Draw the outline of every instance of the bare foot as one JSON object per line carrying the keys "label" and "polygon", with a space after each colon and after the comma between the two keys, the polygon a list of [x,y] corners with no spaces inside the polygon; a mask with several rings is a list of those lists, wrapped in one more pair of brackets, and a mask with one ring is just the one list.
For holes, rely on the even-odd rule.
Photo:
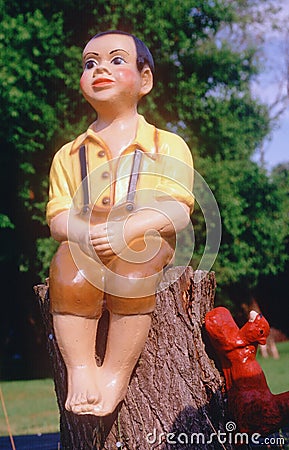
{"label": "bare foot", "polygon": [[98,416],[105,416],[114,412],[120,402],[124,400],[125,396],[126,396],[129,383],[129,378],[120,373],[116,374],[105,375],[103,372],[101,380],[102,384],[101,393],[102,400],[98,404],[96,408]]}
{"label": "bare foot", "polygon": [[86,366],[80,366],[69,370],[68,379],[68,394],[65,406],[67,410],[79,415],[83,415],[88,414],[98,416],[105,416],[111,414],[116,408],[120,402],[124,399],[127,392],[129,381],[120,375],[110,375],[110,377],[101,372],[101,368],[96,367],[90,368]]}
{"label": "bare foot", "polygon": [[101,396],[97,404],[93,404],[90,409],[90,413],[98,416],[105,416],[111,414],[126,395],[131,375],[143,348],[146,340],[151,322],[151,318],[150,314],[136,315],[131,315],[127,316],[110,313],[110,320],[106,351],[105,357],[102,365],[99,369],[98,376],[99,383],[98,384]]}
{"label": "bare foot", "polygon": [[93,409],[101,400],[100,387],[98,381],[98,374],[99,368],[94,364],[90,366],[86,365],[82,365],[68,368],[68,393],[65,408],[69,411],[71,411],[76,414],[93,414]]}

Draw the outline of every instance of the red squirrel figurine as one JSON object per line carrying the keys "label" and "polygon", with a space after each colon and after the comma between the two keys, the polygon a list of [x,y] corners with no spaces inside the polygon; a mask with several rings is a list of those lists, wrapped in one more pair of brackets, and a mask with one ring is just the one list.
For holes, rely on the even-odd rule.
{"label": "red squirrel figurine", "polygon": [[270,328],[268,323],[264,316],[254,311],[250,312],[249,319],[242,328],[238,327],[228,309],[218,306],[206,314],[205,321],[205,327],[211,342],[220,360],[225,379],[228,398],[228,405],[230,416],[236,423],[240,432],[252,433],[259,432],[262,436],[276,431],[289,423],[289,391],[276,395],[272,394],[269,388],[263,371],[256,359],[257,345],[266,343]]}

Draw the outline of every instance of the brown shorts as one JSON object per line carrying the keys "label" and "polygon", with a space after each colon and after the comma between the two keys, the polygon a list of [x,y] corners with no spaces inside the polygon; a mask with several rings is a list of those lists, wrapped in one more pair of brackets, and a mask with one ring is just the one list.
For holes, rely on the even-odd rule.
{"label": "brown shorts", "polygon": [[105,306],[112,313],[124,315],[144,314],[152,312],[155,307],[155,289],[162,276],[162,269],[173,260],[174,251],[171,245],[164,239],[158,239],[158,249],[151,258],[138,258],[138,252],[143,252],[145,245],[143,239],[137,239],[126,250],[135,252],[136,257],[135,261],[124,253],[119,256],[115,256],[102,265],[91,260],[90,266],[96,273],[97,282],[91,282],[90,277],[85,275],[87,264],[81,265],[78,260],[77,265],[71,250],[73,246],[81,252],[76,244],[70,244],[64,241],[60,246],[51,263],[49,279],[49,293],[52,313],[76,315],[91,318],[99,318]]}

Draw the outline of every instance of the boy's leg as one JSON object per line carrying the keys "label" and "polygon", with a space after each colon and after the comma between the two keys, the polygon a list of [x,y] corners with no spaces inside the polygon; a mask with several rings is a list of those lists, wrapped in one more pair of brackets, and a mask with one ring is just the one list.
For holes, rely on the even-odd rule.
{"label": "boy's leg", "polygon": [[92,404],[97,404],[100,400],[100,391],[97,379],[98,369],[95,358],[95,344],[98,321],[102,311],[103,293],[88,282],[83,275],[83,271],[78,269],[71,255],[68,243],[62,243],[51,263],[49,279],[49,294],[51,302],[51,312],[53,316],[53,324],[58,345],[67,369],[68,391],[66,403],[66,409],[73,411],[80,405],[87,411]]}
{"label": "boy's leg", "polygon": [[101,400],[97,378],[97,367],[95,359],[95,351],[96,333],[98,320],[94,319],[88,319],[83,317],[65,314],[66,315],[53,314],[53,322],[55,334],[60,351],[66,366],[67,372],[68,391],[65,405],[66,409],[75,412],[74,410],[81,405],[84,409],[92,404],[96,404]]}
{"label": "boy's leg", "polygon": [[[117,283],[117,288],[112,290],[124,296],[107,294],[107,307],[110,312],[110,321],[105,358],[99,372],[102,398],[98,405],[91,405],[91,413],[99,416],[103,416],[112,413],[125,396],[133,370],[138,360],[147,338],[151,323],[151,314],[155,306],[155,289],[163,268],[171,259],[173,255],[173,249],[164,241],[160,251],[149,261],[139,264],[116,258],[110,266],[113,273],[117,273],[121,278],[112,276],[106,283]],[[148,294],[144,297],[139,297],[144,292]],[[147,282],[152,283],[149,288]],[[139,250],[137,245],[134,250]]]}
{"label": "boy's leg", "polygon": [[101,370],[102,400],[97,407],[98,409],[98,415],[106,415],[112,413],[120,402],[125,398],[132,372],[139,358],[145,344],[151,324],[151,314],[127,315],[122,315],[110,313],[110,323],[105,358]]}

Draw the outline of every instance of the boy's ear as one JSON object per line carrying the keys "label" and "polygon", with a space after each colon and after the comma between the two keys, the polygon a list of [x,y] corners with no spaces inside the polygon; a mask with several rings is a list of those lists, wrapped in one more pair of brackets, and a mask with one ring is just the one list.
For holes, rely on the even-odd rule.
{"label": "boy's ear", "polygon": [[141,81],[140,98],[146,95],[152,90],[153,84],[153,75],[149,66],[145,66],[142,70],[141,75]]}

